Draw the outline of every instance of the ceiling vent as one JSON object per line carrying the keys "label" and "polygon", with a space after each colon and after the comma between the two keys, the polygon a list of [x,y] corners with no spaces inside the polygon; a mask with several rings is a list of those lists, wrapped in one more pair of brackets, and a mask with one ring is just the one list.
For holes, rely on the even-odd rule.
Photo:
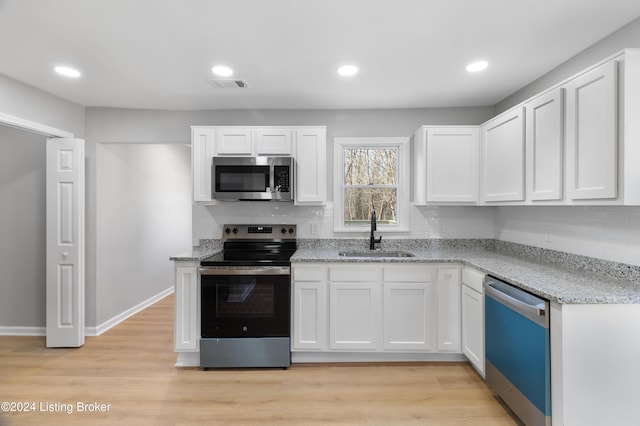
{"label": "ceiling vent", "polygon": [[207,81],[215,88],[218,89],[239,89],[237,88],[244,89],[250,87],[245,80],[223,79],[211,79]]}

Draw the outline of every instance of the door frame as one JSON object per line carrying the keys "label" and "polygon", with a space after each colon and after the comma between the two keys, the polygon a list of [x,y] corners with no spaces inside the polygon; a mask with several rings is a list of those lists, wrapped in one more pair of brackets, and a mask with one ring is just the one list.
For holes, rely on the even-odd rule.
{"label": "door frame", "polygon": [[[74,134],[68,131],[30,120],[16,116],[0,112],[0,126],[5,126],[10,127],[44,136],[46,145],[49,138],[74,138]],[[76,311],[84,312],[85,304],[84,297],[74,299],[80,306],[71,307]],[[80,341],[84,342],[85,329],[84,328],[84,318],[82,322]],[[85,248],[83,243],[81,256],[84,260]],[[47,292],[50,285],[47,273]],[[45,223],[50,221],[48,216]],[[49,209],[47,209],[47,216],[49,215]],[[47,265],[51,260],[47,259]],[[46,182],[46,186],[48,187],[49,182]],[[47,173],[47,180],[50,178]],[[84,196],[81,201],[84,203]],[[84,205],[81,210],[84,210]]]}

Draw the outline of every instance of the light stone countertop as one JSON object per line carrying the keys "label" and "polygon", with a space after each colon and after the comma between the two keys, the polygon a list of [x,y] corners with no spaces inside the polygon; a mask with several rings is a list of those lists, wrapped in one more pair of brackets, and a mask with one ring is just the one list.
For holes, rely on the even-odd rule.
{"label": "light stone countertop", "polygon": [[486,249],[462,248],[446,248],[407,250],[415,254],[415,257],[390,258],[364,258],[339,256],[340,248],[303,248],[297,250],[291,259],[292,264],[315,262],[342,263],[346,262],[357,263],[434,263],[453,262],[471,266],[549,300],[562,304],[640,304],[640,281],[617,279],[595,273],[579,272],[568,268],[536,262]]}

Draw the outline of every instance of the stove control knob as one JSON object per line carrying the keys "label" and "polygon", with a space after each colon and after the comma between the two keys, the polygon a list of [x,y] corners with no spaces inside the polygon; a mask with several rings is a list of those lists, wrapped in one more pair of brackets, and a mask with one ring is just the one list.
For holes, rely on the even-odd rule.
{"label": "stove control knob", "polygon": [[245,330],[245,333],[248,329],[248,327],[247,326],[243,326],[242,328],[244,332]]}
{"label": "stove control knob", "polygon": [[233,228],[232,232],[234,233],[232,234],[237,234],[239,232],[237,228]]}
{"label": "stove control knob", "polygon": [[293,228],[289,228],[288,232],[290,233],[288,234],[293,234],[294,233],[294,229]]}
{"label": "stove control knob", "polygon": [[284,228],[282,228],[281,231],[282,234],[286,234],[287,230]]}
{"label": "stove control knob", "polygon": [[231,233],[231,229],[227,227],[227,229],[226,227],[224,231],[226,234],[230,234]]}

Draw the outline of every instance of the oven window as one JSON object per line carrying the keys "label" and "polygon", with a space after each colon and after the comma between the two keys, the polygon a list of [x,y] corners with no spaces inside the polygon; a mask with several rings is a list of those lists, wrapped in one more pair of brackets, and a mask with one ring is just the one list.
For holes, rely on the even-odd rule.
{"label": "oven window", "polygon": [[215,166],[215,192],[265,192],[270,189],[269,176],[269,166]]}
{"label": "oven window", "polygon": [[210,276],[202,275],[201,280],[201,327],[202,337],[255,337],[290,336],[290,275],[260,276],[250,276],[222,275]]}
{"label": "oven window", "polygon": [[245,317],[250,318],[270,316],[274,315],[274,284],[264,284],[258,285],[257,281],[255,277],[242,276],[229,278],[229,284],[217,286],[217,311],[219,317]]}

